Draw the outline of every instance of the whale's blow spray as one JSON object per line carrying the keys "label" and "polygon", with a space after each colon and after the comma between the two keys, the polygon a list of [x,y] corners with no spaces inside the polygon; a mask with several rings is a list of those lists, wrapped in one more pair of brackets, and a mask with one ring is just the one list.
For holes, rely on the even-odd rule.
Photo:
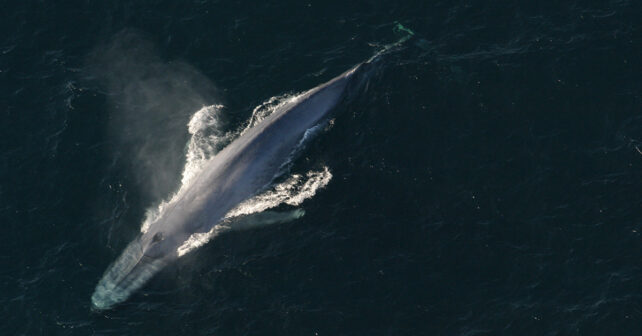
{"label": "whale's blow spray", "polygon": [[[122,159],[121,163],[144,198],[150,202],[157,202],[176,189],[179,176],[184,164],[183,156],[185,143],[191,135],[186,132],[185,125],[197,109],[219,99],[215,85],[197,69],[185,62],[164,60],[151,41],[146,38],[144,34],[130,29],[125,29],[98,46],[87,56],[84,67],[87,81],[105,95],[106,105],[110,110],[106,126],[115,160]],[[212,109],[221,108],[212,105]]]}

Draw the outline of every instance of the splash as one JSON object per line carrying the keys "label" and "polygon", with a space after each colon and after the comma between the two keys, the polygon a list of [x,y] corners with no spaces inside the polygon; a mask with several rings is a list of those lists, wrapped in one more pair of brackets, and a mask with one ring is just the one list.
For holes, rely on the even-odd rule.
{"label": "splash", "polygon": [[[185,165],[182,175],[181,185],[177,192],[167,200],[160,203],[157,207],[148,209],[145,219],[141,227],[141,232],[146,233],[152,224],[168,210],[181,196],[189,187],[193,180],[200,172],[205,162],[211,158],[234,139],[259,123],[273,112],[291,103],[295,103],[302,94],[286,94],[271,98],[256,107],[246,125],[238,130],[229,132],[222,132],[218,116],[224,107],[220,105],[205,106],[194,113],[187,125],[191,137],[187,145]],[[284,181],[269,188],[265,191],[242,203],[228,213],[221,222],[216,224],[208,232],[192,234],[177,250],[179,257],[205,244],[222,232],[228,230],[247,226],[237,219],[250,215],[256,214],[283,204],[298,206],[305,200],[314,196],[318,190],[326,186],[333,177],[327,166],[319,171],[310,171],[304,174],[293,174]],[[298,218],[302,216],[304,212],[295,210],[287,215],[274,215],[254,218],[254,221],[267,222],[279,222]],[[292,156],[302,148],[304,144],[320,130],[322,126],[316,126],[307,130]],[[290,160],[284,163],[281,173],[287,170]],[[261,224],[253,223],[253,227]]]}
{"label": "splash", "polygon": [[227,143],[233,137],[232,133],[221,134],[217,116],[223,107],[222,105],[212,105],[203,107],[193,115],[188,124],[188,130],[191,136],[187,146],[186,160],[185,167],[183,171],[181,185],[188,185],[194,176],[198,173],[205,162],[216,154],[223,143]]}
{"label": "splash", "polygon": [[332,177],[328,167],[324,167],[322,171],[311,171],[304,175],[294,174],[285,181],[281,183],[277,184],[267,191],[252,198],[240,204],[226,215],[225,218],[230,218],[264,211],[268,209],[276,207],[281,204],[285,204],[293,206],[299,205],[305,200],[312,197],[316,194],[317,190],[324,187],[328,184]]}

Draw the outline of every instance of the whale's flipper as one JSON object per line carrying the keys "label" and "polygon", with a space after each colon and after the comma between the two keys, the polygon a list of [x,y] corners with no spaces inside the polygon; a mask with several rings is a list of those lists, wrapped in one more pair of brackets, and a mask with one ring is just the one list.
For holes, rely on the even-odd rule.
{"label": "whale's flipper", "polygon": [[225,221],[227,222],[221,225],[225,226],[228,230],[233,230],[235,231],[253,229],[275,224],[280,224],[295,220],[304,216],[305,212],[303,209],[298,208],[293,210],[284,212],[270,211],[266,211],[230,218]]}

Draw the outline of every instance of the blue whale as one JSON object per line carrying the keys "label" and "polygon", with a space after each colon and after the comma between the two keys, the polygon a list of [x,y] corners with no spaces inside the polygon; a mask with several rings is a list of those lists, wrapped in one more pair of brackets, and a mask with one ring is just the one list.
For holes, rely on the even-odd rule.
{"label": "blue whale", "polygon": [[108,268],[96,287],[91,299],[93,308],[99,310],[108,309],[124,301],[162,268],[179,257],[178,250],[192,234],[209,232],[232,209],[269,185],[309,130],[327,118],[330,111],[340,102],[357,71],[363,62],[331,80],[308,91],[282,106],[256,125],[245,132],[207,162],[196,177],[191,179],[167,210],[152,223],[147,230],[133,240],[114,263]]}

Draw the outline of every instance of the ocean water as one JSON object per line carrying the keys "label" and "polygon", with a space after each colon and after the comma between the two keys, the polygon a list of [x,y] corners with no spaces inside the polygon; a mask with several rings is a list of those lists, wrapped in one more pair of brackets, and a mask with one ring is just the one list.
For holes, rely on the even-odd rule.
{"label": "ocean water", "polygon": [[[210,1],[3,1],[0,7],[0,335],[641,335],[642,323],[642,7],[639,1],[362,1],[323,1]],[[332,122],[317,131],[272,188],[238,211],[290,215],[283,223],[211,235],[153,278],[127,301],[107,311],[92,311],[90,298],[102,273],[200,165],[280,103],[335,76],[407,36],[398,24],[413,30],[415,35],[384,55],[359,90],[351,91],[335,110]]]}

